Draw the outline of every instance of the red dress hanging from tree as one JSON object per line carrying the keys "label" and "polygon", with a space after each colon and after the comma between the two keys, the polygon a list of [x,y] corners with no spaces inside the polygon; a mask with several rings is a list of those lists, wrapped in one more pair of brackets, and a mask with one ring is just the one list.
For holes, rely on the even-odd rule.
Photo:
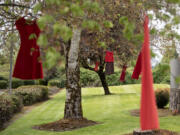
{"label": "red dress hanging from tree", "polygon": [[[37,39],[40,33],[40,28],[39,30],[37,23],[36,25],[36,21],[27,21],[23,18],[21,18],[16,21],[16,27],[19,32],[21,41],[20,49],[17,57],[15,66],[13,74],[13,78],[14,77],[22,79],[41,79],[43,78],[43,74],[42,63],[40,60],[40,54],[39,47],[36,42],[37,42]],[[32,37],[34,38],[29,38]]]}

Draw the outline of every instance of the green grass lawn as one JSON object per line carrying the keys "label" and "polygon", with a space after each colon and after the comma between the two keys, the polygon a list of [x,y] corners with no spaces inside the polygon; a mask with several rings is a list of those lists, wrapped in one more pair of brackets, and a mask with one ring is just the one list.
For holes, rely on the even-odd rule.
{"label": "green grass lawn", "polygon": [[[134,128],[139,128],[139,118],[130,115],[129,110],[139,108],[140,96],[140,85],[125,85],[119,86],[110,87],[111,92],[115,95],[105,96],[104,97],[102,88],[82,88],[83,102],[83,111],[85,117],[91,120],[97,121],[103,123],[98,125],[97,125],[79,129],[72,131],[61,132],[41,131],[35,130],[31,128],[32,126],[45,123],[52,122],[58,120],[63,117],[64,106],[65,96],[65,91],[63,91],[54,96],[54,98],[46,102],[35,108],[30,112],[17,120],[5,130],[0,133],[0,135],[120,135],[126,133],[132,132]],[[180,116],[170,116],[166,117],[160,117],[160,125],[162,129],[167,129],[180,132]],[[170,87],[167,85],[155,85],[155,87]]]}

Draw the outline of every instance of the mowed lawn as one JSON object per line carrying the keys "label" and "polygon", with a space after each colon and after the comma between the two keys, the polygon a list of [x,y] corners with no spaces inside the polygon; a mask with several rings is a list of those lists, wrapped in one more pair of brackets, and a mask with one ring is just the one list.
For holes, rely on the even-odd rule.
{"label": "mowed lawn", "polygon": [[[139,108],[140,98],[140,85],[125,85],[119,86],[110,87],[111,92],[115,94],[107,96],[103,96],[103,89],[99,87],[99,88],[82,88],[83,102],[83,107],[84,117],[88,118],[88,119],[96,121],[101,122],[101,124],[84,128],[79,129],[72,131],[61,132],[41,131],[32,129],[32,126],[40,124],[52,122],[58,120],[63,117],[65,96],[65,90],[61,91],[61,92],[54,96],[54,98],[50,100],[45,102],[39,106],[35,108],[30,112],[17,120],[5,130],[0,133],[0,135],[120,135],[126,133],[132,132],[134,128],[139,128],[139,118],[130,115],[129,110],[135,109]],[[160,125],[162,129],[167,129],[180,132],[180,116],[170,116],[166,117],[160,117]],[[155,87],[170,87],[167,85],[155,85]]]}

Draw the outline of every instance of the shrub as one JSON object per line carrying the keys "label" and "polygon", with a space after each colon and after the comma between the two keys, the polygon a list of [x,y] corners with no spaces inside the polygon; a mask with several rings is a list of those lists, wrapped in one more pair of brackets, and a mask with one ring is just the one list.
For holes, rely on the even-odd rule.
{"label": "shrub", "polygon": [[169,85],[170,81],[170,73],[169,64],[163,63],[161,63],[157,65],[153,70],[153,77],[154,83],[158,83],[156,84],[163,83],[168,83]]}
{"label": "shrub", "polygon": [[48,86],[55,86],[59,88],[64,88],[65,87],[65,83],[66,83],[64,79],[60,80],[62,79],[53,79],[48,82]]}
{"label": "shrub", "polygon": [[13,106],[13,111],[14,113],[19,112],[21,111],[19,110],[21,110],[23,106],[23,102],[21,97],[20,96],[12,95],[11,98],[12,98]]}
{"label": "shrub", "polygon": [[33,80],[24,80],[23,83],[25,85],[35,85],[35,81]]}
{"label": "shrub", "polygon": [[23,103],[25,105],[31,105],[37,102],[42,101],[48,99],[48,88],[45,86],[36,85],[32,86],[34,85],[30,85],[28,86],[22,86],[18,88],[15,91],[14,89],[14,94],[19,96],[22,97]]}
{"label": "shrub", "polygon": [[60,87],[60,80],[56,79],[54,79],[49,81],[48,82],[48,86],[55,86]]}
{"label": "shrub", "polygon": [[48,82],[47,80],[41,79],[39,80],[38,81],[39,86],[40,85],[44,85],[47,86]]}
{"label": "shrub", "polygon": [[169,94],[170,96],[169,92],[169,88],[160,88],[155,90],[156,102],[158,108],[163,108],[168,104],[169,100]]}
{"label": "shrub", "polygon": [[0,89],[6,89],[7,87],[7,81],[3,80],[0,80]]}
{"label": "shrub", "polygon": [[22,107],[22,103],[20,98],[14,95],[11,96],[5,93],[1,95],[0,96],[0,128],[3,128],[4,123],[8,121],[13,115],[13,113],[20,111]]}
{"label": "shrub", "polygon": [[0,80],[4,80],[7,81],[7,78],[6,78],[2,76],[0,76]]}
{"label": "shrub", "polygon": [[12,88],[14,89],[19,87],[23,85],[24,85],[23,81],[18,79],[12,79]]}

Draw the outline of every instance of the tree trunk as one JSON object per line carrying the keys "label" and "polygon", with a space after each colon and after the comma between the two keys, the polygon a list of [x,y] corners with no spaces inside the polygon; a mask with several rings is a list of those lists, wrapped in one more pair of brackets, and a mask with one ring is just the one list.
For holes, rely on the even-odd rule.
{"label": "tree trunk", "polygon": [[170,97],[170,101],[169,106],[170,110],[174,113],[180,113],[180,82],[176,82],[176,78],[180,76],[180,61],[177,59],[173,59],[170,61],[171,71],[171,82]]}
{"label": "tree trunk", "polygon": [[98,71],[100,72],[97,72],[101,81],[102,85],[103,86],[105,95],[109,95],[112,93],[110,93],[108,85],[106,81],[105,72],[104,72],[101,70]]}
{"label": "tree trunk", "polygon": [[71,40],[71,44],[69,49],[66,54],[66,76],[67,80],[66,87],[66,97],[64,114],[64,118],[67,119],[79,119],[83,118],[82,108],[81,101],[81,92],[80,79],[80,75],[79,58],[79,45],[81,33],[81,30],[77,28],[73,28],[73,36]]}

